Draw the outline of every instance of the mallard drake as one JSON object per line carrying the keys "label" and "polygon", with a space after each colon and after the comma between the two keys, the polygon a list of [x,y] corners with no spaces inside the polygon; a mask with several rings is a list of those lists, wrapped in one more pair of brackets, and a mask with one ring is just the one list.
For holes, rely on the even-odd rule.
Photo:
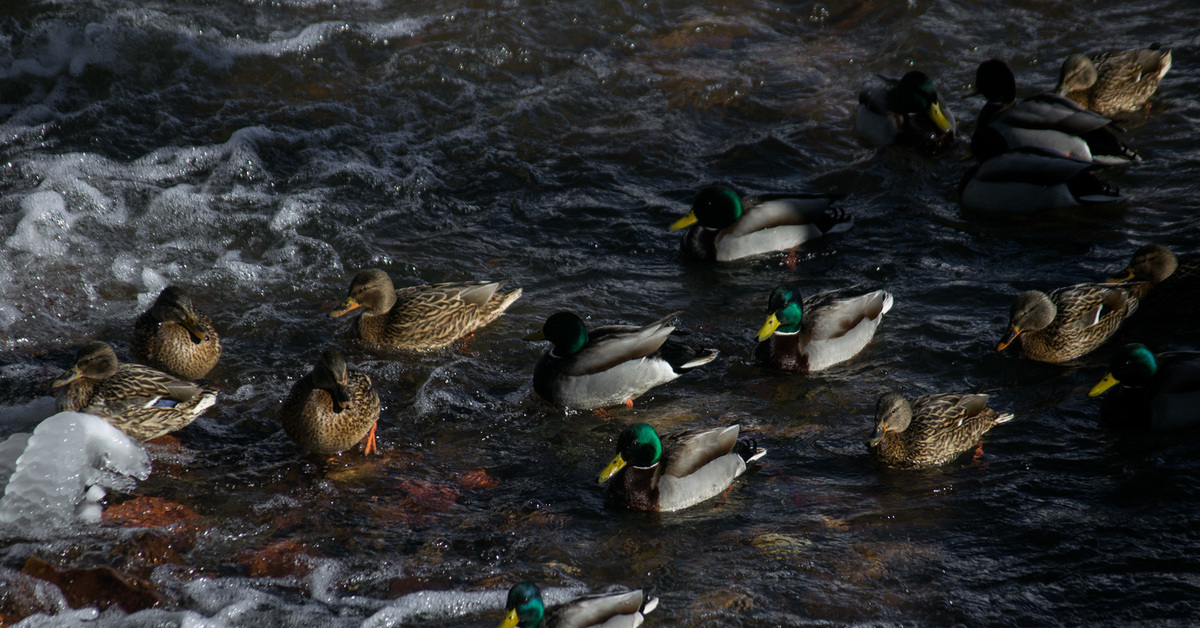
{"label": "mallard drake", "polygon": [[1161,80],[1171,67],[1172,57],[1170,50],[1160,50],[1158,44],[1149,48],[1111,51],[1089,56],[1078,54],[1070,55],[1063,63],[1055,92],[1076,102],[1081,106],[1104,115],[1136,111],[1143,106],[1155,92]]}
{"label": "mallard drake", "polygon": [[756,358],[770,367],[800,373],[819,371],[854,357],[870,342],[884,314],[893,306],[893,296],[882,289],[854,297],[847,297],[841,292],[822,293],[803,300],[799,289],[785,284],[774,289],[770,296],[768,306],[769,316],[757,334]]}
{"label": "mallard drake", "polygon": [[744,198],[731,188],[714,184],[698,193],[690,212],[669,227],[672,231],[688,227],[681,247],[684,252],[700,260],[725,262],[767,253],[790,250],[827,233],[837,224],[848,220],[843,212],[829,211],[831,199],[825,196],[781,195]]}
{"label": "mallard drake", "polygon": [[[1012,150],[1024,147],[1038,147],[1065,156],[1105,165],[1113,165],[1141,160],[1139,156],[1121,142],[1112,129],[1111,120],[1081,107],[1071,100],[1052,94],[1038,94],[1016,102],[1015,79],[1010,67],[1001,60],[993,59],[981,63],[976,73],[976,91],[987,98],[988,102],[980,112],[976,127],[976,136],[985,129],[992,129],[1002,141],[1004,149]],[[978,155],[974,141],[971,149],[982,161],[985,157]]]}
{"label": "mallard drake", "polygon": [[185,427],[216,402],[216,392],[149,367],[131,363],[120,364],[112,347],[103,342],[95,341],[84,345],[78,353],[75,364],[51,384],[58,391],[57,410],[83,412],[99,416],[132,438],[144,442]]}
{"label": "mallard drake", "polygon": [[526,340],[549,340],[554,346],[538,360],[534,368],[533,387],[537,394],[548,401],[574,409],[591,409],[622,404],[632,405],[632,400],[654,387],[672,381],[687,371],[713,361],[719,353],[716,349],[695,349],[681,343],[668,340],[675,328],[666,324],[681,313],[677,312],[644,327],[612,325],[589,330],[578,316],[569,312],[559,312],[549,317],[540,331],[527,336]]}
{"label": "mallard drake", "polygon": [[322,353],[311,372],[296,381],[282,407],[281,414],[284,431],[301,447],[319,455],[331,455],[345,451],[366,438],[364,453],[368,455],[377,451],[375,435],[380,408],[380,400],[368,375],[348,367],[341,352],[336,349],[328,349]]}
{"label": "mallard drake", "polygon": [[751,440],[738,440],[739,426],[683,431],[665,434],[661,438],[648,423],[635,423],[622,430],[617,443],[617,454],[598,476],[598,483],[612,480],[606,492],[611,503],[629,510],[666,512],[679,510],[697,504],[721,493],[746,471],[747,464],[764,456],[767,452]]}
{"label": "mallard drake", "polygon": [[996,138],[995,130],[989,128],[975,135],[971,151],[984,160],[965,173],[959,189],[960,203],[966,212],[1002,214],[1026,214],[1057,209],[1108,204],[1126,200],[1116,187],[1104,183],[1092,173],[1101,167],[1094,163],[1059,155],[1051,151],[1035,147],[1027,147],[994,153],[991,148],[976,148],[1003,141]]}
{"label": "mallard drake", "polygon": [[507,614],[499,628],[563,628],[620,627],[635,628],[643,623],[644,617],[657,607],[658,598],[645,598],[641,590],[584,596],[547,609],[544,605],[539,588],[533,582],[520,582],[510,589],[506,605]]}
{"label": "mallard drake", "polygon": [[190,298],[182,288],[175,286],[165,287],[149,309],[139,316],[135,324],[132,345],[134,359],[153,368],[159,369],[185,380],[194,380],[205,376],[216,365],[221,353],[220,338],[208,317],[195,311]]}
{"label": "mallard drake", "polygon": [[875,458],[886,465],[901,467],[929,467],[949,462],[978,443],[982,435],[996,425],[1011,420],[1014,415],[1010,413],[999,413],[987,406],[988,394],[934,394],[921,396],[910,402],[898,393],[890,392],[881,396],[877,403],[875,431],[866,445]]}
{"label": "mallard drake", "polygon": [[1089,396],[1094,397],[1108,392],[1101,407],[1101,416],[1106,422],[1125,427],[1165,429],[1192,427],[1200,423],[1200,352],[1184,351],[1153,354],[1145,345],[1134,343],[1123,346],[1115,356],[1106,375],[1089,391]]}
{"label": "mallard drake", "polygon": [[1019,337],[1021,354],[1031,359],[1051,363],[1067,362],[1091,352],[1106,342],[1138,308],[1138,300],[1134,291],[1140,288],[1134,284],[1079,284],[1056,289],[1048,294],[1033,289],[1020,294],[1011,307],[1008,330],[997,346],[1000,352]]}
{"label": "mallard drake", "polygon": [[878,76],[883,85],[866,88],[860,91],[855,130],[874,146],[886,146],[900,143],[913,144],[931,152],[942,151],[952,144],[955,136],[956,126],[953,114],[944,102],[930,78],[921,71],[910,71],[899,80]]}
{"label": "mallard drake", "polygon": [[1139,248],[1134,254],[1122,277],[1109,280],[1116,283],[1137,280],[1140,288],[1136,293],[1148,310],[1159,309],[1181,316],[1193,316],[1200,312],[1200,256],[1194,255],[1179,258],[1167,247],[1157,244],[1149,244]]}
{"label": "mallard drake", "polygon": [[337,317],[360,307],[364,310],[355,322],[355,332],[361,341],[412,350],[427,350],[443,347],[495,320],[521,296],[522,290],[518,289],[505,293],[497,291],[502,282],[467,282],[430,284],[395,289],[389,276],[381,270],[370,269],[359,272],[351,283],[348,296],[341,306],[330,313],[330,317]]}

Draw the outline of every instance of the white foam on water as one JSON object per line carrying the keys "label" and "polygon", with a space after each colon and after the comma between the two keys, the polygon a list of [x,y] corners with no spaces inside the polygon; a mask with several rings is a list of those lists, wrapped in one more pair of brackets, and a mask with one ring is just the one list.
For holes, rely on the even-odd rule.
{"label": "white foam on water", "polygon": [[59,257],[67,254],[67,237],[78,216],[68,211],[63,196],[53,191],[40,191],[29,195],[22,199],[20,204],[22,216],[14,232],[6,241],[6,246],[11,249],[29,252],[38,257]]}

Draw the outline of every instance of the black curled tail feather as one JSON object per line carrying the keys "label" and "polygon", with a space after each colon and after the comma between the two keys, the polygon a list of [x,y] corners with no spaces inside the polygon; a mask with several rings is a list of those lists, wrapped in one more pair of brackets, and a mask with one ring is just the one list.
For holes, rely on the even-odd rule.
{"label": "black curled tail feather", "polygon": [[835,225],[850,221],[851,218],[845,210],[841,208],[831,208],[823,213],[813,221],[814,225],[823,233],[828,233]]}
{"label": "black curled tail feather", "polygon": [[659,350],[658,355],[670,364],[675,371],[681,372],[707,364],[715,359],[719,354],[718,350],[705,348],[697,349],[682,343],[668,339]]}
{"label": "black curled tail feather", "polygon": [[766,449],[758,447],[758,442],[754,439],[740,439],[735,445],[732,451],[741,457],[745,463],[749,463],[760,458],[766,454]]}

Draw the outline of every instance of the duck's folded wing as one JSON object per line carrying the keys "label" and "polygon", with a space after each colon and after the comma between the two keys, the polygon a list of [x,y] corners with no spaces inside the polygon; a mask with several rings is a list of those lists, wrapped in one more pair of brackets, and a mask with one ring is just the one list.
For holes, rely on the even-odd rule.
{"label": "duck's folded wing", "polygon": [[[641,589],[622,593],[586,596],[572,601],[565,606],[552,612],[548,624],[557,628],[585,628],[595,626],[636,626],[641,623],[640,617],[634,616],[642,609],[643,595]],[[605,622],[624,615],[629,615],[629,623],[624,624],[619,622],[611,624]]]}
{"label": "duck's folded wing", "polygon": [[432,308],[440,306],[451,307],[465,303],[477,306],[482,306],[488,302],[501,284],[501,282],[456,282],[431,284],[398,289],[397,294],[398,302],[403,302],[408,307],[419,307],[423,306]]}
{"label": "duck's folded wing", "polygon": [[1054,94],[1043,93],[1024,99],[1020,103],[1004,112],[999,119],[1008,124],[1033,129],[1053,129],[1078,135],[1104,127],[1111,123],[1110,119],[1085,109],[1070,99]]}
{"label": "duck's folded wing", "polygon": [[1082,172],[1100,167],[1090,162],[1061,155],[1044,149],[1033,147],[1023,147],[999,155],[987,160],[980,165],[974,176],[976,180],[988,183],[1023,183],[1049,186],[1064,183]]}
{"label": "duck's folded wing", "polygon": [[731,452],[736,444],[739,431],[738,424],[723,428],[692,431],[664,435],[662,439],[664,451],[663,469],[666,474],[681,478],[690,475],[714,460]]}
{"label": "duck's folded wing", "polygon": [[823,217],[831,202],[830,198],[815,196],[811,198],[792,197],[761,201],[747,209],[746,213],[732,226],[729,235],[737,237],[779,226],[813,224]]}
{"label": "duck's folded wing", "polygon": [[588,375],[608,370],[622,363],[646,357],[658,351],[674,329],[667,322],[680,314],[676,312],[662,319],[644,327],[620,326],[607,326],[594,329],[590,334],[590,342],[574,356],[567,370],[568,375]]}
{"label": "duck's folded wing", "polygon": [[165,397],[180,402],[190,400],[201,391],[201,387],[194,383],[181,380],[168,374],[146,366],[126,362],[120,366],[117,374],[109,378],[106,385],[111,397],[132,399],[139,398],[151,399]]}
{"label": "duck's folded wing", "polygon": [[984,412],[987,408],[988,394],[963,394],[945,393],[924,396],[912,401],[913,415],[922,414],[927,417],[927,422],[932,429],[941,430],[957,427]]}
{"label": "duck's folded wing", "polygon": [[811,340],[816,341],[834,339],[842,336],[855,328],[864,320],[877,318],[890,309],[892,302],[891,295],[881,289],[867,294],[849,298],[839,298],[836,293],[816,295],[804,301],[805,330]]}

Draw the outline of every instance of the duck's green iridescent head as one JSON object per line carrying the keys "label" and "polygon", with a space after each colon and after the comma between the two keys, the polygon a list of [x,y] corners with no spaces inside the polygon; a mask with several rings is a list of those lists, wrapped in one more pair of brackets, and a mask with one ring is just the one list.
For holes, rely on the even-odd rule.
{"label": "duck's green iridescent head", "polygon": [[691,212],[671,225],[670,230],[678,230],[697,222],[705,227],[715,229],[723,229],[734,223],[742,216],[744,209],[740,195],[729,187],[718,185],[712,185],[701,191],[696,197]]}
{"label": "duck's green iridescent head", "polygon": [[932,80],[922,72],[913,70],[905,74],[896,86],[887,93],[887,104],[889,110],[902,114],[914,114],[925,113],[941,132],[951,131],[952,126],[948,119],[942,111],[936,88]]}
{"label": "duck's green iridescent head", "polygon": [[802,310],[802,297],[798,289],[791,286],[779,286],[771,294],[768,305],[769,316],[756,335],[756,339],[760,342],[764,341],[775,333],[788,334],[795,333],[800,330],[803,315]]}
{"label": "duck's green iridescent head", "polygon": [[549,340],[554,346],[554,352],[560,356],[573,355],[589,343],[589,334],[583,321],[576,315],[570,312],[559,312],[550,316],[539,331],[526,336],[525,340]]}
{"label": "duck's green iridescent head", "polygon": [[646,423],[636,423],[625,428],[618,438],[617,447],[618,453],[599,475],[598,482],[605,482],[627,465],[638,467],[650,467],[659,462],[662,454],[662,444],[653,427]]}
{"label": "duck's green iridescent head", "polygon": [[537,628],[541,626],[545,610],[539,589],[534,583],[526,581],[517,584],[512,587],[508,595],[506,607],[507,613],[504,621],[500,624],[500,628]]}
{"label": "duck's green iridescent head", "polygon": [[1116,384],[1132,387],[1142,386],[1149,383],[1157,373],[1158,365],[1154,355],[1146,346],[1139,343],[1130,343],[1121,348],[1112,361],[1109,372],[1091,390],[1088,395],[1094,397],[1101,394]]}

